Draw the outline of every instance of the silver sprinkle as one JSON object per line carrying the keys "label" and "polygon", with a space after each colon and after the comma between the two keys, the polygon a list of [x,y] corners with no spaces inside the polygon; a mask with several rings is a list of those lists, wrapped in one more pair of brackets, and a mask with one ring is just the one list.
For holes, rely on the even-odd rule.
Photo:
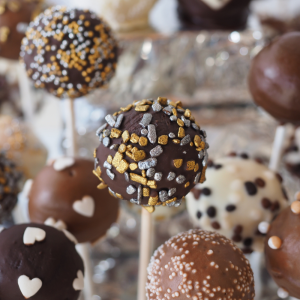
{"label": "silver sprinkle", "polygon": [[118,115],[118,116],[114,126],[115,128],[119,128],[123,120],[124,115],[122,114]]}
{"label": "silver sprinkle", "polygon": [[171,132],[170,134],[169,132],[169,137],[171,138],[175,138],[177,136],[175,134]]}
{"label": "silver sprinkle", "polygon": [[207,151],[206,153],[206,149],[205,151],[204,158],[202,162],[202,165],[205,167],[207,165],[209,157]]}
{"label": "silver sprinkle", "polygon": [[209,144],[207,142],[205,145],[205,149],[209,149]]}
{"label": "silver sprinkle", "polygon": [[113,127],[114,127],[115,123],[116,123],[115,119],[112,115],[108,114],[105,118],[105,119],[110,126]]}
{"label": "silver sprinkle", "polygon": [[130,201],[132,204],[136,204],[137,206],[138,202],[137,199],[130,199]]}
{"label": "silver sprinkle", "polygon": [[151,124],[149,125],[148,126],[148,138],[150,142],[150,143],[154,144],[155,143],[157,138],[155,125]]}
{"label": "silver sprinkle", "polygon": [[111,133],[111,130],[109,129],[105,129],[103,132],[103,136],[105,137],[109,137]]}
{"label": "silver sprinkle", "polygon": [[138,186],[137,195],[137,200],[138,204],[141,204],[142,196],[142,185],[140,185]]}
{"label": "silver sprinkle", "polygon": [[176,176],[177,175],[173,172],[169,172],[168,177],[167,175],[167,180],[170,181],[174,180]]}
{"label": "silver sprinkle", "polygon": [[125,179],[128,183],[130,180],[130,178],[128,172],[124,172]]}
{"label": "silver sprinkle", "polygon": [[150,151],[151,158],[152,157],[157,157],[163,153],[163,148],[159,145],[157,146]]}
{"label": "silver sprinkle", "polygon": [[192,123],[192,127],[196,130],[199,130],[200,129],[199,126],[194,123]]}
{"label": "silver sprinkle", "polygon": [[116,194],[115,193],[112,189],[108,187],[108,189],[112,195],[116,198],[117,198]]}
{"label": "silver sprinkle", "polygon": [[178,184],[182,184],[185,180],[186,179],[184,175],[179,175],[176,179],[176,181]]}
{"label": "silver sprinkle", "polygon": [[126,190],[127,194],[131,194],[130,195],[135,193],[136,192],[136,188],[132,185],[129,185]]}
{"label": "silver sprinkle", "polygon": [[170,116],[172,113],[173,106],[172,108],[172,106],[168,106],[164,108],[163,111],[164,113]]}
{"label": "silver sprinkle", "polygon": [[190,143],[191,142],[191,138],[189,134],[185,136],[181,141],[180,145],[183,146]]}
{"label": "silver sprinkle", "polygon": [[198,172],[195,177],[194,182],[194,184],[200,183],[199,182],[201,174],[201,172]]}
{"label": "silver sprinkle", "polygon": [[94,161],[94,169],[95,171],[99,162],[98,158],[95,158]]}
{"label": "silver sprinkle", "polygon": [[155,167],[157,164],[157,159],[155,158],[149,158],[149,159],[142,161],[138,162],[138,166],[140,170],[143,170],[148,169],[152,167]]}
{"label": "silver sprinkle", "polygon": [[204,138],[205,137],[206,139],[207,135],[205,130],[202,130]]}
{"label": "silver sprinkle", "polygon": [[181,113],[184,113],[185,111],[185,110],[181,108],[177,108],[177,111]]}
{"label": "silver sprinkle", "polygon": [[104,137],[106,138],[103,138],[103,145],[106,147],[108,147],[110,143],[110,139],[108,137]]}
{"label": "silver sprinkle", "polygon": [[114,180],[115,176],[114,172],[113,174],[109,169],[106,169],[106,172],[108,176],[111,180]]}
{"label": "silver sprinkle", "polygon": [[167,99],[167,104],[169,105],[172,101],[173,100]]}
{"label": "silver sprinkle", "polygon": [[176,192],[176,188],[171,188],[168,192],[168,196],[170,197],[174,195]]}
{"label": "silver sprinkle", "polygon": [[190,120],[187,119],[183,116],[181,116],[181,119],[184,123],[186,127],[190,127],[190,122],[191,124]]}
{"label": "silver sprinkle", "polygon": [[153,168],[149,168],[146,173],[146,176],[149,177],[150,177],[154,176],[155,172],[155,169]]}
{"label": "silver sprinkle", "polygon": [[159,192],[159,198],[161,202],[164,202],[168,200],[168,193],[164,190],[163,190]]}
{"label": "silver sprinkle", "polygon": [[112,166],[109,162],[105,161],[103,165],[104,167],[111,170],[112,168]]}
{"label": "silver sprinkle", "polygon": [[141,134],[144,136],[147,136],[148,132],[148,130],[144,128],[144,129],[141,130]]}
{"label": "silver sprinkle", "polygon": [[117,151],[119,147],[119,144],[114,144],[110,146],[110,149],[113,150]]}
{"label": "silver sprinkle", "polygon": [[108,124],[106,123],[104,124],[98,128],[96,132],[96,136],[100,136],[101,132],[106,128]]}
{"label": "silver sprinkle", "polygon": [[156,181],[161,181],[162,177],[162,173],[160,172],[156,173],[155,172],[154,179]]}
{"label": "silver sprinkle", "polygon": [[182,202],[182,199],[178,199],[178,200],[174,202],[174,204],[175,202],[174,207],[176,207],[176,208],[180,206]]}
{"label": "silver sprinkle", "polygon": [[152,118],[152,115],[149,113],[145,113],[143,116],[143,117],[139,124],[143,126],[143,127],[147,127],[151,122]]}
{"label": "silver sprinkle", "polygon": [[200,152],[199,150],[198,157],[200,159],[202,159],[204,156],[204,152],[202,149]]}
{"label": "silver sprinkle", "polygon": [[183,150],[183,154],[186,154],[188,152],[184,151]]}
{"label": "silver sprinkle", "polygon": [[103,135],[101,133],[99,137],[99,142],[102,143],[103,139]]}
{"label": "silver sprinkle", "polygon": [[162,106],[157,102],[155,102],[152,106],[153,111],[159,112],[160,110],[161,112]]}
{"label": "silver sprinkle", "polygon": [[176,121],[177,119],[178,118],[174,115],[170,116],[170,118],[171,121]]}

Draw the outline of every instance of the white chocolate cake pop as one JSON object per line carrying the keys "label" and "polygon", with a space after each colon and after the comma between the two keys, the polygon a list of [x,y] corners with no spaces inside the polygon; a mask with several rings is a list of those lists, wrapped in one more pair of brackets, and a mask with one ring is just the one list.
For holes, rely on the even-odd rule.
{"label": "white chocolate cake pop", "polygon": [[239,156],[231,156],[219,159],[209,163],[206,182],[200,186],[196,186],[187,196],[187,207],[194,224],[205,230],[214,230],[233,240],[245,253],[250,253],[253,251],[262,251],[264,238],[263,235],[267,232],[262,232],[266,226],[259,225],[262,221],[269,222],[282,210],[288,205],[286,193],[281,183],[282,179],[280,175],[273,172],[265,166],[258,160],[249,159],[247,155],[243,154]]}

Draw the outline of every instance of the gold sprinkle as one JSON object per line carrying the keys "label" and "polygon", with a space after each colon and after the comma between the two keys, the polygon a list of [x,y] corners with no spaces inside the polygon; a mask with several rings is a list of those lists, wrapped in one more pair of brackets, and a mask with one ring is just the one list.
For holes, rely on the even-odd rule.
{"label": "gold sprinkle", "polygon": [[139,141],[139,136],[137,134],[133,133],[131,135],[130,141],[133,143],[138,143]]}
{"label": "gold sprinkle", "polygon": [[172,110],[173,116],[174,114],[177,118],[177,111],[174,107]]}
{"label": "gold sprinkle", "polygon": [[143,176],[141,176],[137,174],[131,173],[129,174],[130,176],[130,180],[137,182],[143,185],[147,185],[147,179],[142,177]]}
{"label": "gold sprinkle", "polygon": [[96,158],[96,153],[97,149],[95,148],[93,153],[93,157]]}
{"label": "gold sprinkle", "polygon": [[155,211],[155,207],[153,206],[143,206],[149,213],[153,213]]}
{"label": "gold sprinkle", "polygon": [[148,111],[148,110],[150,106],[148,105],[139,105],[135,107],[135,111],[145,112]]}
{"label": "gold sprinkle", "polygon": [[184,115],[186,118],[190,118],[191,116],[191,111],[188,109],[186,109]]}
{"label": "gold sprinkle", "polygon": [[184,186],[186,189],[189,185],[190,187],[190,182],[186,182],[186,184]]}
{"label": "gold sprinkle", "polygon": [[202,141],[199,135],[195,135],[194,139],[194,143],[196,147],[200,147],[200,145]]}
{"label": "gold sprinkle", "polygon": [[177,198],[175,197],[171,199],[166,201],[166,202],[163,203],[166,204],[171,203],[177,200]]}
{"label": "gold sprinkle", "polygon": [[167,105],[167,98],[165,97],[158,97],[157,100],[158,103],[162,105]]}
{"label": "gold sprinkle", "polygon": [[129,141],[130,137],[130,135],[128,131],[126,129],[122,134],[122,138],[124,143],[127,143]]}
{"label": "gold sprinkle", "polygon": [[112,164],[113,157],[111,156],[113,155],[108,155],[107,160],[108,163]]}
{"label": "gold sprinkle", "polygon": [[143,197],[149,197],[150,195],[150,189],[146,187],[144,188],[143,189]]}
{"label": "gold sprinkle", "polygon": [[122,174],[126,172],[129,167],[129,163],[124,159],[122,159],[116,169],[118,172]]}
{"label": "gold sprinkle", "polygon": [[0,28],[0,43],[1,41],[3,43],[7,41],[10,31],[9,27],[5,26],[4,26]]}
{"label": "gold sprinkle", "polygon": [[102,180],[101,177],[102,172],[100,166],[99,166],[95,169],[97,170],[93,170],[93,173],[101,180]]}
{"label": "gold sprinkle", "polygon": [[183,127],[179,127],[178,132],[178,137],[181,138],[185,137],[185,131]]}
{"label": "gold sprinkle", "polygon": [[207,166],[205,166],[205,168],[204,166],[201,174],[200,183],[203,183],[206,179],[206,175],[205,177],[206,173]]}
{"label": "gold sprinkle", "polygon": [[181,167],[183,163],[183,159],[177,159],[173,160],[173,163],[176,168],[180,168]]}
{"label": "gold sprinkle", "polygon": [[189,171],[194,170],[195,166],[195,161],[188,161],[187,164],[187,169],[185,170]]}
{"label": "gold sprinkle", "polygon": [[110,190],[108,190],[110,195],[114,197],[115,199],[116,197],[115,193],[114,195]]}
{"label": "gold sprinkle", "polygon": [[177,124],[182,127],[184,126],[184,122],[180,119],[177,119]]}
{"label": "gold sprinkle", "polygon": [[139,150],[138,149],[137,147],[133,147],[131,150],[132,153],[134,153]]}
{"label": "gold sprinkle", "polygon": [[193,142],[190,142],[190,146],[192,147],[194,145]]}
{"label": "gold sprinkle", "polygon": [[[195,117],[192,115],[191,114],[190,120],[194,122],[195,122]],[[200,125],[199,128],[200,130]]]}
{"label": "gold sprinkle", "polygon": [[129,166],[130,170],[134,171],[135,170],[138,168],[138,164],[136,163],[131,163]]}
{"label": "gold sprinkle", "polygon": [[146,137],[140,137],[139,140],[139,145],[143,147],[146,146],[147,146],[148,140]]}
{"label": "gold sprinkle", "polygon": [[158,201],[159,197],[157,196],[155,197],[150,197],[148,201],[148,205],[156,205]]}
{"label": "gold sprinkle", "polygon": [[103,182],[102,182],[96,187],[99,189],[103,189],[107,188],[107,185]]}
{"label": "gold sprinkle", "polygon": [[171,101],[167,104],[174,107],[176,107],[176,104],[173,102]]}
{"label": "gold sprinkle", "polygon": [[133,160],[137,162],[143,160],[146,156],[146,155],[145,151],[141,150],[134,152],[133,155]]}
{"label": "gold sprinkle", "polygon": [[176,107],[182,107],[182,102],[180,101],[178,101],[174,104],[176,104]]}
{"label": "gold sprinkle", "polygon": [[119,199],[123,199],[124,198],[120,195],[122,194],[115,193],[116,195]]}
{"label": "gold sprinkle", "polygon": [[119,138],[121,136],[122,132],[122,131],[115,128],[112,128],[111,131],[110,138]]}
{"label": "gold sprinkle", "polygon": [[194,172],[197,172],[199,169],[199,165],[198,163],[195,165]]}
{"label": "gold sprinkle", "polygon": [[172,139],[173,143],[178,144],[180,144],[180,140],[178,139],[173,139],[173,141]]}
{"label": "gold sprinkle", "polygon": [[145,179],[146,177],[146,171],[144,170],[142,170],[142,175]]}
{"label": "gold sprinkle", "polygon": [[131,145],[127,145],[127,150],[130,151],[132,150],[133,146]]}
{"label": "gold sprinkle", "polygon": [[123,154],[122,154],[118,152],[117,151],[112,161],[112,165],[116,168],[117,168],[123,158]]}
{"label": "gold sprinkle", "polygon": [[147,184],[150,188],[155,189],[157,188],[157,184],[155,180],[148,180]]}
{"label": "gold sprinkle", "polygon": [[133,155],[130,151],[126,151],[126,155],[133,160]]}
{"label": "gold sprinkle", "polygon": [[158,139],[158,143],[162,145],[167,145],[168,141],[168,135],[161,135]]}
{"label": "gold sprinkle", "polygon": [[124,108],[121,107],[121,109],[120,107],[121,111],[125,112],[130,110],[133,106],[133,104],[130,104]]}
{"label": "gold sprinkle", "polygon": [[120,153],[124,153],[125,152],[127,148],[125,144],[121,144],[118,149],[119,154]]}

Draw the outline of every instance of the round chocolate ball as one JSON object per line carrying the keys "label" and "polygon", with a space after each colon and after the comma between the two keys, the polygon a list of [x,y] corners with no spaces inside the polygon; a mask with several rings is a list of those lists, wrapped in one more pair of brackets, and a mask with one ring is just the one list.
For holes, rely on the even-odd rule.
{"label": "round chocolate ball", "polygon": [[193,29],[197,30],[202,29],[210,29],[233,30],[241,30],[245,28],[247,23],[249,12],[249,4],[251,0],[178,0],[178,14],[181,24],[184,29]]}
{"label": "round chocolate ball", "polygon": [[0,234],[0,271],[6,276],[0,276],[0,294],[2,298],[20,300],[28,299],[39,300],[62,299],[77,300],[83,287],[83,280],[84,268],[82,260],[75,248],[75,244],[67,238],[63,232],[52,227],[41,224],[30,223],[24,224],[16,225],[8,229],[4,229]]}
{"label": "round chocolate ball", "polygon": [[100,146],[95,151],[96,172],[103,186],[108,186],[112,194],[121,199],[128,200],[132,203],[146,206],[149,211],[153,211],[155,205],[174,206],[180,205],[182,199],[197,183],[205,181],[205,171],[208,158],[206,138],[206,132],[198,126],[189,109],[183,109],[180,102],[174,103],[166,98],[160,97],[156,100],[142,100],[129,105],[113,115],[109,115],[105,118],[107,122],[98,129],[97,134],[100,140]]}
{"label": "round chocolate ball", "polygon": [[39,223],[47,223],[59,227],[63,224],[77,239],[79,243],[86,242],[95,242],[104,235],[110,227],[118,219],[119,204],[118,200],[111,196],[107,189],[97,190],[98,181],[96,177],[92,174],[94,165],[91,160],[79,158],[64,157],[57,159],[49,165],[43,168],[34,180],[28,193],[29,203],[29,214],[31,221]]}
{"label": "round chocolate ball", "polygon": [[228,239],[216,233],[200,230],[191,230],[173,237],[155,251],[148,267],[148,281],[146,285],[147,298],[150,300],[174,299],[183,300],[188,298],[193,299],[205,299],[206,297],[212,299],[254,299],[255,294],[253,273],[249,263],[241,251]]}
{"label": "round chocolate ball", "polygon": [[269,222],[282,210],[288,205],[286,195],[281,182],[281,178],[267,167],[259,162],[248,158],[245,154],[237,156],[221,158],[209,162],[206,176],[208,180],[202,185],[197,185],[187,196],[187,208],[194,225],[206,230],[216,231],[234,241],[245,253],[249,253],[253,251],[263,251],[264,240],[264,236],[258,229],[259,224],[264,221]]}
{"label": "round chocolate ball", "polygon": [[117,45],[109,27],[93,13],[87,10],[67,9],[66,7],[56,6],[39,15],[30,25],[26,33],[26,38],[23,39],[20,56],[26,68],[28,76],[34,81],[36,88],[43,88],[57,97],[62,98],[75,98],[86,95],[91,91],[108,83],[115,71],[117,59]]}
{"label": "round chocolate ball", "polygon": [[300,56],[298,50],[300,46],[300,32],[292,32],[282,36],[272,42],[262,50],[253,60],[249,75],[249,87],[254,100],[256,104],[264,109],[276,119],[280,122],[285,123],[292,123],[298,125],[300,124],[300,71],[298,67],[300,63]]}
{"label": "round chocolate ball", "polygon": [[277,217],[272,223],[266,237],[265,244],[265,250],[266,266],[268,271],[276,283],[280,288],[277,294],[286,294],[285,297],[289,295],[296,298],[300,298],[300,284],[299,280],[300,276],[300,268],[299,270],[300,261],[299,253],[300,245],[300,196],[297,201],[293,202],[291,206],[287,208],[281,213]]}
{"label": "round chocolate ball", "polygon": [[3,218],[8,217],[11,213],[17,202],[17,198],[19,191],[19,182],[22,176],[20,172],[16,168],[15,164],[11,161],[7,159],[4,153],[0,152],[0,223]]}

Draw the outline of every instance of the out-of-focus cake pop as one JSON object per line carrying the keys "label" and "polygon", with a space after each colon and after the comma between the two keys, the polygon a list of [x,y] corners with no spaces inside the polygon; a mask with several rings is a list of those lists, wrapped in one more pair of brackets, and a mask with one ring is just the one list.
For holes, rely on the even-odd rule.
{"label": "out-of-focus cake pop", "polygon": [[146,287],[147,299],[152,300],[172,299],[173,298],[180,300],[189,299],[236,299],[251,300],[255,298],[253,273],[248,261],[240,250],[228,239],[216,233],[200,230],[191,230],[173,237],[157,249],[154,254],[148,267],[148,281]]}
{"label": "out-of-focus cake pop", "polygon": [[265,250],[266,266],[268,271],[279,287],[278,296],[285,299],[288,295],[300,299],[300,284],[299,280],[300,274],[300,259],[299,255],[300,243],[300,192],[296,196],[296,200],[291,205],[278,215],[276,219],[271,224],[268,231],[265,242]]}
{"label": "out-of-focus cake pop", "polygon": [[263,250],[264,237],[259,230],[259,224],[263,221],[269,222],[283,209],[288,205],[286,194],[281,183],[282,179],[279,175],[270,170],[260,162],[248,158],[246,154],[223,158],[210,162],[207,171],[207,180],[203,185],[195,187],[187,197],[187,205],[188,211],[195,225],[203,229],[216,231],[231,239],[246,253]]}
{"label": "out-of-focus cake pop", "polygon": [[20,56],[26,68],[28,76],[33,80],[36,87],[45,89],[50,93],[59,98],[75,98],[86,95],[87,93],[108,83],[115,71],[117,59],[117,45],[115,40],[112,36],[110,28],[92,12],[85,10],[70,9],[60,6],[55,6],[41,14],[31,23],[26,33],[26,38],[23,39]]}
{"label": "out-of-focus cake pop", "polygon": [[252,0],[178,0],[178,16],[184,29],[210,29],[233,30],[241,30],[245,28],[247,23],[249,12],[249,5]]}
{"label": "out-of-focus cake pop", "polygon": [[253,60],[249,75],[249,87],[252,95],[257,105],[263,108],[276,119],[280,122],[285,123],[300,124],[300,71],[298,67],[300,63],[299,49],[300,45],[300,32],[291,32],[283,35],[266,46]]}
{"label": "out-of-focus cake pop", "polygon": [[208,159],[206,137],[206,132],[197,125],[189,109],[184,109],[180,102],[174,103],[166,98],[160,97],[156,100],[142,100],[129,105],[113,115],[106,115],[106,123],[98,129],[97,134],[100,140],[100,145],[95,151],[95,158],[96,172],[103,186],[108,185],[112,194],[121,199],[128,200],[132,203],[145,206],[151,212],[156,205],[175,206],[180,205],[182,199],[197,183],[205,181],[205,170]]}
{"label": "out-of-focus cake pop", "polygon": [[0,234],[0,265],[1,273],[6,275],[0,277],[0,292],[1,298],[18,300],[31,299],[39,300],[64,299],[77,300],[80,292],[83,288],[83,280],[84,268],[82,260],[76,250],[74,243],[68,239],[64,233],[56,229],[49,226],[34,223],[16,225],[8,229],[4,229]]}
{"label": "out-of-focus cake pop", "polygon": [[17,164],[18,168],[23,174],[24,179],[34,178],[41,169],[45,165],[47,157],[47,151],[46,149],[34,134],[27,125],[20,121],[9,116],[2,115],[0,118],[0,151],[5,151],[8,158],[12,160]]}
{"label": "out-of-focus cake pop", "polygon": [[119,208],[118,200],[111,196],[107,189],[97,190],[98,180],[92,173],[94,165],[92,161],[87,159],[67,157],[63,157],[54,161],[49,165],[43,168],[34,180],[29,191],[27,191],[29,199],[29,213],[31,221],[41,223],[51,224],[59,227],[66,228],[77,238],[80,243],[85,242],[95,242],[104,235],[111,225],[117,220]]}

